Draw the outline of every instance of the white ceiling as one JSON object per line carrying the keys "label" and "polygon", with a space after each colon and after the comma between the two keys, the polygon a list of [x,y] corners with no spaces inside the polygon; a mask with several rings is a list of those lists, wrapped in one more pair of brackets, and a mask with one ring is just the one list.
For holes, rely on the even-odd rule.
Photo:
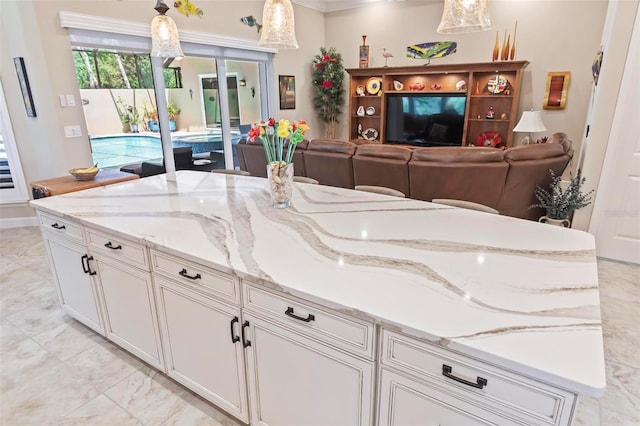
{"label": "white ceiling", "polygon": [[293,3],[297,4],[323,12],[330,12],[369,6],[380,4],[390,3],[398,1],[405,1],[403,0],[292,0]]}

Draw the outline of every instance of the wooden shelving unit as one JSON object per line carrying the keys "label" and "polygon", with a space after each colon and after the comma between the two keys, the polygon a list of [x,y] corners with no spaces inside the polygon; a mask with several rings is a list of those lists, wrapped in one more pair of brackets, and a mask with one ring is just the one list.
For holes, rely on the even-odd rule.
{"label": "wooden shelving unit", "polygon": [[[529,61],[497,62],[400,67],[366,68],[346,69],[350,77],[349,100],[349,139],[354,142],[363,139],[358,133],[358,124],[364,129],[372,128],[378,132],[378,136],[374,142],[383,143],[387,142],[385,135],[387,102],[390,93],[399,94],[410,93],[466,94],[466,105],[462,141],[461,145],[478,145],[479,137],[487,132],[497,132],[501,135],[499,147],[511,147],[513,139],[513,128],[518,119],[517,114],[523,72]],[[372,78],[379,79],[382,89],[374,96],[366,91],[367,84]],[[371,107],[375,108],[375,114],[360,116],[356,112],[361,105],[365,109]],[[506,86],[497,87],[490,84],[490,80],[495,81],[498,76],[507,82]],[[494,119],[486,119],[486,113],[493,106]],[[357,91],[358,86],[365,88],[365,95],[359,95]],[[394,80],[402,85],[402,90],[395,90]],[[459,86],[464,82],[464,89]]]}

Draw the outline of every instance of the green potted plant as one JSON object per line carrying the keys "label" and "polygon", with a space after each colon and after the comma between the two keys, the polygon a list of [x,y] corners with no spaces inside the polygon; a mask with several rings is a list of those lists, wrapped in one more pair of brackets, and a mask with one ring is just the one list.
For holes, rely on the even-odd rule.
{"label": "green potted plant", "polygon": [[533,204],[528,208],[534,208],[538,207],[546,209],[546,215],[541,217],[538,221],[559,226],[569,227],[571,218],[575,210],[585,207],[591,203],[591,194],[595,191],[592,190],[585,194],[581,189],[586,179],[581,175],[581,171],[579,168],[575,177],[572,176],[565,187],[560,176],[556,176],[550,168],[550,173],[552,179],[548,190],[542,188],[538,185],[535,191],[535,195],[539,202],[538,204]]}
{"label": "green potted plant", "polygon": [[328,50],[321,46],[320,54],[315,56],[313,60],[313,83],[315,91],[315,95],[313,100],[320,119],[327,124],[325,135],[327,139],[335,139],[336,125],[339,121],[339,117],[341,113],[341,107],[345,104],[344,95],[345,91],[343,87],[344,71],[342,60],[342,56],[333,47]]}
{"label": "green potted plant", "polygon": [[171,131],[175,131],[177,127],[176,124],[176,119],[179,114],[180,114],[181,110],[171,103],[167,103],[167,111],[169,120],[170,128]]}

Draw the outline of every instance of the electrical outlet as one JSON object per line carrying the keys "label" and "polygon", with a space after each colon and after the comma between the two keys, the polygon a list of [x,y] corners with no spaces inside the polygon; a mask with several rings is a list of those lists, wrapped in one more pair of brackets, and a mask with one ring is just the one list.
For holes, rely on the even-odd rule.
{"label": "electrical outlet", "polygon": [[72,138],[81,137],[82,135],[81,129],[79,125],[74,125],[76,126],[64,126],[64,129],[66,138]]}
{"label": "electrical outlet", "polygon": [[67,94],[66,97],[66,102],[69,107],[72,107],[76,105],[75,98],[73,94]]}

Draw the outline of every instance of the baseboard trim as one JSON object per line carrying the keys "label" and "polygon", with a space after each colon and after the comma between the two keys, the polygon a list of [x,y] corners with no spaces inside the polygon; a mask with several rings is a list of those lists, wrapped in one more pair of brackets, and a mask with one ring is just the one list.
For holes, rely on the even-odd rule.
{"label": "baseboard trim", "polygon": [[31,217],[5,218],[0,218],[0,229],[21,227],[38,226],[39,224],[38,219],[35,215]]}

